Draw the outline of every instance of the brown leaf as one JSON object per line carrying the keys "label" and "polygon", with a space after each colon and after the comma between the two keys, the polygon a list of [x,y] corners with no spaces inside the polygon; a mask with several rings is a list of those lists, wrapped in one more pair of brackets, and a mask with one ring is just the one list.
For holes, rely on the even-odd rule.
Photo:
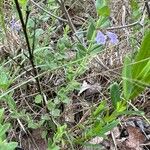
{"label": "brown leaf", "polygon": [[145,139],[144,135],[142,134],[140,130],[136,127],[131,126],[127,126],[127,131],[129,135],[128,139],[125,141],[126,146],[130,149],[135,150],[140,150],[141,148],[140,149],[140,144],[144,143]]}

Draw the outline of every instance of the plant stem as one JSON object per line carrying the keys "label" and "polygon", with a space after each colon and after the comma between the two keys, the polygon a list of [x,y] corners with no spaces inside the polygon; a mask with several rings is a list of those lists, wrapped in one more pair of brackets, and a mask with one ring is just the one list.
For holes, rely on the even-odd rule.
{"label": "plant stem", "polygon": [[[18,0],[14,0],[15,2],[16,8],[18,12],[19,17],[22,25],[22,27],[24,34],[28,49],[29,55],[29,60],[31,64],[32,68],[32,69],[34,76],[37,76],[38,74],[36,67],[34,63],[34,54],[31,52],[33,51],[30,46],[29,40],[27,32],[26,25],[24,22],[22,13],[19,5]],[[42,93],[41,88],[38,76],[37,78],[35,78],[38,90],[41,95]]]}

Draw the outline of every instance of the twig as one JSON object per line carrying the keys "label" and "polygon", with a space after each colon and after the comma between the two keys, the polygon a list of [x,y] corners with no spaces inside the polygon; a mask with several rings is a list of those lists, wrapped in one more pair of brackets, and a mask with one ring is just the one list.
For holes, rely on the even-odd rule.
{"label": "twig", "polygon": [[35,18],[34,25],[34,31],[32,44],[32,55],[34,55],[35,44],[36,40],[35,38],[36,30],[36,20]]}
{"label": "twig", "polygon": [[49,15],[61,21],[68,23],[68,21],[67,20],[57,16],[46,10],[42,7],[32,0],[30,0],[34,5],[45,12]]}
{"label": "twig", "polygon": [[147,10],[148,16],[149,20],[150,18],[150,8],[148,2],[149,1],[145,1],[145,6]]}
{"label": "twig", "polygon": [[27,24],[30,12],[29,7],[27,5],[26,16],[25,25],[27,28]]}
{"label": "twig", "polygon": [[107,30],[111,30],[120,29],[131,27],[139,24],[140,25],[141,25],[139,21],[135,22],[131,24],[120,26],[113,27],[107,28]]}
{"label": "twig", "polygon": [[[18,12],[19,17],[22,25],[22,27],[26,41],[28,49],[29,55],[29,59],[32,66],[32,70],[35,77],[36,76],[38,75],[37,70],[34,63],[34,55],[32,55],[32,50],[30,46],[29,40],[27,32],[26,25],[24,22],[22,13],[19,5],[18,0],[14,0],[15,2],[16,8]],[[39,80],[39,78],[35,78],[38,90],[41,95],[42,93],[41,88]]]}
{"label": "twig", "polygon": [[78,36],[76,34],[76,28],[75,28],[73,23],[72,22],[71,18],[67,10],[66,9],[64,2],[65,1],[60,0],[60,2],[57,0],[56,1],[60,6],[61,9],[65,16],[68,21],[68,25],[69,25],[72,31],[75,35],[75,36],[80,43],[82,43]]}

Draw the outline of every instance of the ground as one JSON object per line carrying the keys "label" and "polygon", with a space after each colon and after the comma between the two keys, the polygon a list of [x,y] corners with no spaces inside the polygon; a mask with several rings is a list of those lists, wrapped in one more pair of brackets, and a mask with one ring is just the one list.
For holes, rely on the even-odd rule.
{"label": "ground", "polygon": [[[66,50],[64,47],[65,54],[57,53],[57,49],[63,49],[63,45],[58,45],[58,42],[63,43],[64,29],[67,29],[66,24],[67,20],[71,19],[71,25],[68,23],[72,31],[66,34],[74,46],[79,37],[75,34],[77,32],[81,33],[82,40],[87,44],[84,33],[92,19],[97,19],[97,14],[94,0],[81,1],[79,0],[65,0],[64,10],[67,10],[67,15],[63,13],[62,14],[63,6],[56,5],[53,1],[35,1],[29,0],[29,6],[31,10],[29,18],[34,18],[35,17],[40,20],[37,24],[38,28],[38,32],[36,36],[37,40],[37,47],[48,47],[47,51],[38,51],[35,55],[36,66],[47,64],[42,68],[38,67],[36,75],[40,74],[39,81],[32,78],[35,71],[31,72],[33,66],[27,60],[27,46],[23,34],[20,34],[21,31],[11,30],[12,26],[11,21],[13,17],[17,20],[17,15],[16,10],[12,7],[11,2],[5,1],[4,8],[7,33],[7,38],[2,38],[0,45],[0,62],[9,68],[10,76],[15,77],[13,82],[8,89],[8,93],[12,93],[18,114],[14,110],[14,106],[10,101],[1,103],[2,107],[5,108],[6,121],[10,121],[12,125],[12,129],[8,131],[8,141],[17,141],[19,144],[18,148],[26,150],[46,150],[48,146],[47,140],[54,136],[54,132],[58,123],[62,124],[66,123],[69,129],[66,131],[74,136],[80,136],[82,133],[80,126],[85,125],[91,114],[92,108],[96,108],[103,99],[107,101],[110,112],[112,111],[110,95],[108,91],[110,84],[114,82],[121,82],[121,77],[124,59],[127,54],[135,54],[137,49],[139,48],[145,31],[149,29],[149,24],[132,24],[137,21],[133,16],[133,12],[130,1],[126,0],[113,0],[108,4],[111,11],[109,18],[110,18],[110,26],[101,30],[106,30],[116,33],[120,42],[114,46],[107,42],[101,53],[98,54],[90,58],[85,68],[84,73],[79,75],[76,79],[81,85],[80,90],[74,90],[69,94],[70,104],[59,103],[53,114],[57,116],[57,119],[53,122],[53,118],[50,117],[49,109],[52,110],[52,103],[49,103],[50,99],[53,102],[57,100],[56,98],[59,94],[59,88],[67,86],[68,80],[66,73],[68,68],[62,68],[52,71],[46,71],[56,66],[52,62],[55,55],[57,58],[60,66],[64,60],[67,62],[74,59],[76,55],[76,50],[72,45]],[[91,144],[95,144],[95,147],[86,145],[82,146],[77,144],[74,149],[88,150],[92,149],[97,150],[101,149],[110,150],[135,150],[150,149],[150,123],[149,125],[150,114],[149,110],[150,106],[150,91],[148,87],[144,92],[133,101],[129,101],[128,109],[144,111],[145,115],[125,115],[118,117],[120,121],[119,125],[111,130],[105,133],[106,138],[97,136],[87,141]],[[142,19],[146,18],[147,14],[146,10],[144,10],[144,0],[139,3],[139,10],[142,14]],[[28,30],[32,38],[33,35],[34,23],[32,19],[29,19]],[[61,141],[61,150],[70,149],[68,142]],[[35,96],[39,93],[39,88],[41,88],[44,95],[44,101],[40,100],[40,98]],[[56,13],[61,19],[51,16],[50,12]],[[18,29],[21,26],[19,20],[18,22]],[[40,87],[38,88],[37,82],[40,82]],[[48,61],[48,57],[53,58]],[[3,90],[2,94],[6,94]],[[126,25],[130,25],[125,28]],[[53,123],[50,123],[50,119]]]}

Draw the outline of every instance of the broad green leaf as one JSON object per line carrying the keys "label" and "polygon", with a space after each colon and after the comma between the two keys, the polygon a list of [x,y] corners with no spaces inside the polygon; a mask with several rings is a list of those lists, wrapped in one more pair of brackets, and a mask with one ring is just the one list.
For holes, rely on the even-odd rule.
{"label": "broad green leaf", "polygon": [[117,107],[117,103],[121,100],[120,95],[120,91],[118,83],[114,82],[116,83],[113,83],[110,87],[111,100],[113,105],[116,110]]}
{"label": "broad green leaf", "polygon": [[135,63],[132,68],[132,73],[133,79],[136,79],[140,73],[146,65],[150,59],[150,41],[149,43],[150,39],[150,30],[146,36],[145,36],[143,41],[141,45],[141,47],[135,58],[135,62],[133,63]]}
{"label": "broad green leaf", "polygon": [[128,100],[130,96],[132,88],[132,81],[131,66],[131,61],[129,57],[127,56],[125,59],[123,67],[122,76],[123,80],[122,85],[123,83],[123,94],[125,99]]}
{"label": "broad green leaf", "polygon": [[93,21],[92,20],[88,28],[87,35],[87,39],[90,41],[92,38],[95,30],[95,26]]}
{"label": "broad green leaf", "polygon": [[149,85],[150,83],[150,70],[149,72],[150,68],[150,41],[149,43],[150,37],[150,30],[146,36],[145,36],[143,41],[141,45],[141,47],[135,58],[134,64],[132,66],[132,80],[136,82],[135,83],[132,89],[132,93],[130,97],[131,98],[133,99],[134,98],[137,96],[145,89],[146,85]]}

